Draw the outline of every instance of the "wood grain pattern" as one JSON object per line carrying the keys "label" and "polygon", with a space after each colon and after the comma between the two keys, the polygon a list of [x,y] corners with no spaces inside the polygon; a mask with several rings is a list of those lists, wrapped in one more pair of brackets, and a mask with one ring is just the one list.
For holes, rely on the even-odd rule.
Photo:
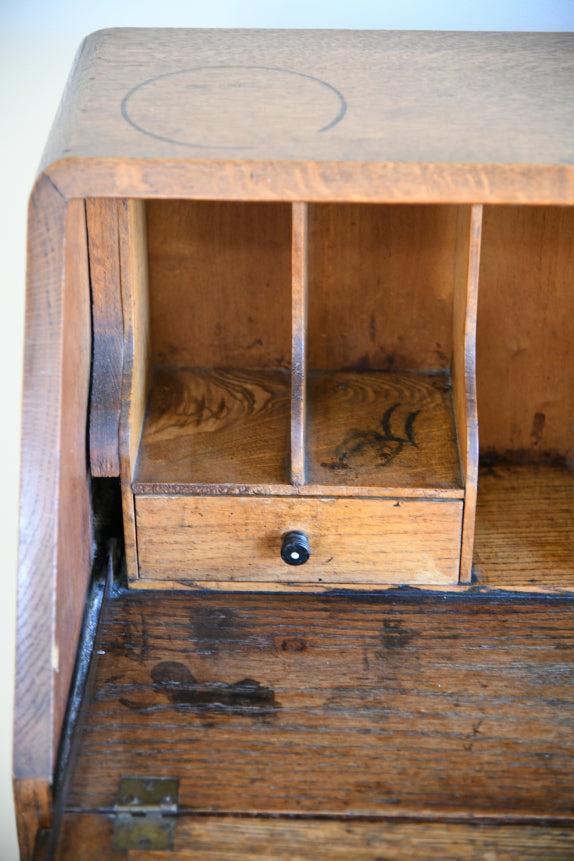
{"label": "wood grain pattern", "polygon": [[526,588],[549,592],[557,590],[574,591],[574,473],[566,468],[537,464],[523,466],[500,464],[482,468],[480,473],[477,512],[474,569],[477,584],[488,589],[496,588],[517,589]]}
{"label": "wood grain pattern", "polygon": [[308,208],[307,204],[295,203],[292,210],[292,323],[291,398],[291,481],[294,486],[305,485],[306,455],[307,391],[307,338],[308,316],[308,253],[309,249]]}
{"label": "wood grain pattern", "polygon": [[463,486],[460,468],[450,381],[447,376],[416,373],[383,372],[327,373],[311,372],[309,380],[309,397],[308,412],[309,434],[308,446],[309,454],[308,482],[312,484],[354,487],[373,486],[421,488],[459,491]]}
{"label": "wood grain pattern", "polygon": [[504,600],[494,597],[445,598],[394,593],[384,596],[333,597],[249,595],[129,594],[110,604],[97,647],[96,681],[85,724],[78,734],[79,756],[67,802],[67,810],[111,810],[121,775],[134,774],[180,777],[180,811],[354,816],[423,817],[448,820],[472,817],[509,821],[520,819],[572,823],[571,779],[574,765],[572,684],[574,680],[573,604],[563,599]]}
{"label": "wood grain pattern", "polygon": [[91,323],[88,255],[85,208],[82,201],[70,201],[67,214],[64,267],[65,278],[62,302],[62,351],[60,408],[58,513],[57,566],[55,573],[54,620],[55,627],[51,658],[54,674],[53,756],[55,761],[75,663],[76,649],[79,640],[91,570],[92,552],[92,516],[87,444],[87,432],[91,354]]}
{"label": "wood grain pattern", "polygon": [[145,205],[141,201],[123,200],[118,202],[120,264],[124,335],[124,366],[123,370],[119,449],[120,456],[125,555],[129,579],[137,579],[137,541],[133,498],[130,487],[134,473],[143,424],[150,378],[150,337]]}
{"label": "wood grain pattern", "polygon": [[[43,158],[43,168],[62,158],[123,158],[149,160],[257,162],[379,162],[453,166],[492,165],[505,177],[512,173],[508,166],[571,166],[573,109],[570,90],[574,69],[572,33],[456,33],[372,31],[123,29],[99,31],[84,43]],[[246,75],[245,67],[262,69],[259,75]],[[348,175],[342,174],[340,185],[352,186]],[[228,66],[216,76],[212,66]],[[520,191],[528,195],[528,180]],[[537,80],[535,92],[528,81]],[[231,81],[239,85],[229,93]]]}
{"label": "wood grain pattern", "polygon": [[176,484],[207,485],[211,488],[235,484],[240,487],[279,484],[288,485],[289,477],[290,385],[289,374],[283,371],[225,371],[158,367],[154,373],[148,407],[143,430],[134,487]]}
{"label": "wood grain pattern", "polygon": [[[256,858],[266,861],[330,861],[336,859],[407,861],[417,858],[427,861],[459,861],[463,859],[479,859],[487,861],[567,861],[574,853],[574,832],[571,828],[524,825],[496,826],[482,823],[460,824],[424,822],[414,823],[347,821],[242,818],[238,817],[179,816],[175,832],[174,847],[169,856],[170,861],[250,861]],[[124,861],[125,852],[113,848],[114,827],[112,817],[104,814],[70,813],[65,816],[59,846],[53,861],[93,861],[97,852],[98,861]],[[129,861],[156,861],[157,853],[143,850],[130,850]]]}
{"label": "wood grain pattern", "polygon": [[457,208],[446,206],[369,206],[335,204],[310,207],[309,315],[309,368],[314,369],[444,370],[449,367],[452,353],[453,258],[456,238]]}
{"label": "wood grain pattern", "polygon": [[487,207],[485,211],[480,276],[477,343],[478,405],[482,452],[493,451],[528,460],[543,460],[559,456],[570,462],[574,457],[574,274],[574,208],[532,207]]}
{"label": "wood grain pattern", "polygon": [[[304,499],[243,497],[228,498],[136,496],[139,572],[143,579],[185,579],[193,586],[194,580],[243,581],[246,585],[264,582],[310,583],[369,582],[374,585],[391,583],[419,585],[431,583],[449,586],[458,582],[462,509],[460,501],[311,498]],[[279,558],[283,535],[294,529],[304,531],[311,545],[311,558],[302,566],[288,566]]]}
{"label": "wood grain pattern", "polygon": [[546,204],[565,206],[574,205],[574,169],[573,165],[539,166],[480,164],[430,164],[345,162],[345,170],[341,170],[341,163],[283,162],[229,162],[221,160],[201,161],[130,158],[129,171],[123,158],[75,157],[58,161],[46,168],[45,174],[64,195],[113,197],[121,194],[134,199],[163,198],[177,200],[184,198],[207,200],[294,202],[338,202],[346,200],[362,203],[411,203],[467,205],[469,201],[485,204],[531,205]]}
{"label": "wood grain pattern", "polygon": [[[18,820],[28,833],[19,837],[23,846],[32,847],[35,831],[45,819],[48,793],[74,660],[90,566],[91,531],[87,473],[86,431],[90,353],[90,325],[85,212],[82,201],[65,202],[46,177],[37,183],[30,200],[22,436],[14,760]],[[38,791],[45,800],[26,809],[29,786],[35,798]]]}
{"label": "wood grain pattern", "polygon": [[20,858],[24,861],[31,859],[35,861],[34,852],[37,837],[38,829],[50,827],[52,822],[52,802],[51,783],[47,778],[32,779],[28,778],[14,780],[14,796],[19,844]]}
{"label": "wood grain pattern", "polygon": [[153,365],[238,368],[280,368],[289,366],[291,353],[291,213],[289,205],[191,201],[152,201],[147,204],[152,348]]}
{"label": "wood grain pattern", "polygon": [[452,371],[454,405],[462,469],[464,477],[465,495],[461,548],[460,583],[470,583],[472,563],[478,473],[479,439],[476,388],[476,338],[478,282],[483,211],[481,206],[472,206],[466,212],[459,211],[459,231],[455,261],[455,284],[453,308],[453,348]]}
{"label": "wood grain pattern", "polygon": [[123,329],[120,275],[118,219],[117,204],[116,200],[88,199],[86,205],[92,309],[93,353],[91,380],[89,432],[91,474],[95,477],[120,476],[119,454],[119,429],[123,356]]}

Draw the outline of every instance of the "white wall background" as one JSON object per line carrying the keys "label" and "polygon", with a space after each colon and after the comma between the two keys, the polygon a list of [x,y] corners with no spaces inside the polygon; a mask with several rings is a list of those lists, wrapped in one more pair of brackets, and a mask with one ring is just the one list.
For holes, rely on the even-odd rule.
{"label": "white wall background", "polygon": [[2,455],[0,502],[0,542],[4,584],[0,604],[0,787],[0,861],[12,861],[18,857],[13,812],[11,781],[11,736],[13,688],[15,596],[22,338],[24,306],[26,200],[34,179],[36,167],[77,47],[84,35],[97,29],[115,26],[238,27],[327,27],[397,29],[503,30],[574,30],[574,0],[483,0],[477,3],[465,3],[460,0],[393,0],[275,0],[208,0],[100,0],[91,4],[69,0],[0,0],[0,264],[0,346],[1,388],[0,451]]}

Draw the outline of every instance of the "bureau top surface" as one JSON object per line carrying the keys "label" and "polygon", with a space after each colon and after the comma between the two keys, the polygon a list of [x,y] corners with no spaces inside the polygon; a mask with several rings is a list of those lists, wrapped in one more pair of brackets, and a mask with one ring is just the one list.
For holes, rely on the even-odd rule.
{"label": "bureau top surface", "polygon": [[412,164],[546,166],[563,169],[572,183],[569,167],[574,165],[574,33],[476,33],[395,31],[115,29],[94,33],[82,44],[44,155],[42,169],[64,159],[166,160],[182,163],[313,163]]}

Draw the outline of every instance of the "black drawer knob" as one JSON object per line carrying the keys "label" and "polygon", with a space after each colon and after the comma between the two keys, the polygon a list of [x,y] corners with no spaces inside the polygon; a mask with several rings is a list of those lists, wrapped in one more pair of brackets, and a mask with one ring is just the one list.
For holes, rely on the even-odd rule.
{"label": "black drawer knob", "polygon": [[299,531],[290,531],[284,535],[281,551],[281,556],[284,562],[290,565],[300,565],[306,563],[310,556],[310,547],[308,539],[305,534]]}

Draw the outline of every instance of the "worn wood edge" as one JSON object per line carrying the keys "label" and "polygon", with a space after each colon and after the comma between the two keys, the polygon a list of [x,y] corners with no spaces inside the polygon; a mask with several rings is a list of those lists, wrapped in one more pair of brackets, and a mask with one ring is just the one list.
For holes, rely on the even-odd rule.
{"label": "worn wood edge", "polygon": [[470,213],[469,238],[463,301],[455,302],[455,331],[453,361],[454,400],[457,413],[460,450],[465,482],[465,492],[461,544],[461,555],[459,579],[461,583],[470,583],[472,576],[472,564],[478,476],[479,450],[479,437],[477,403],[476,366],[476,336],[478,301],[479,273],[483,209],[482,205],[472,205]]}
{"label": "worn wood edge", "polygon": [[[352,858],[363,861],[381,858],[408,861],[413,858],[441,859],[481,858],[485,861],[546,858],[550,861],[571,858],[574,850],[574,830],[571,823],[546,825],[484,821],[448,822],[329,819],[313,818],[274,818],[190,815],[177,817],[173,849],[168,855],[176,861],[190,859],[247,861],[256,857],[276,861],[303,861],[310,858],[323,859]],[[96,846],[101,861],[124,858],[126,853],[113,847],[114,819],[106,813],[67,813],[63,823],[62,840],[55,861],[89,861]],[[131,850],[128,856],[136,861],[147,861],[160,856],[145,850]]]}
{"label": "worn wood edge", "polygon": [[28,833],[20,838],[32,853],[35,831],[47,823],[56,750],[63,720],[63,707],[72,673],[85,592],[90,573],[91,537],[86,442],[86,430],[91,340],[85,211],[83,200],[66,201],[46,176],[40,176],[30,197],[22,423],[16,668],[13,763],[17,822]]}
{"label": "worn wood edge", "polygon": [[294,203],[292,207],[292,331],[291,400],[291,481],[294,486],[301,486],[305,484],[306,433],[307,373],[308,284],[308,247],[309,243],[308,208],[307,203]]}
{"label": "worn wood edge", "polygon": [[118,214],[116,200],[87,198],[85,202],[87,223],[92,307],[93,352],[90,404],[89,438],[91,471],[93,477],[120,476],[119,451],[118,447],[122,372],[123,368],[123,325],[120,289]]}
{"label": "worn wood edge", "polygon": [[[59,493],[58,470],[58,452],[60,441],[59,411],[61,394],[63,259],[63,242],[67,204],[47,177],[40,177],[30,197],[28,220],[28,244],[20,484],[19,552],[17,594],[17,627],[13,765],[16,780],[31,779],[51,780],[53,764],[51,742],[53,727],[53,677],[52,656],[55,622],[54,596],[57,559],[57,526]],[[52,236],[52,242],[41,248],[45,236]]]}
{"label": "worn wood edge", "polygon": [[562,165],[350,162],[284,162],[262,161],[72,157],[56,161],[45,167],[45,174],[65,196],[103,197],[219,199],[234,200],[281,200],[295,202],[361,202],[574,205],[574,165]]}
{"label": "worn wood edge", "polygon": [[373,592],[405,590],[420,592],[430,591],[435,592],[453,592],[458,593],[467,591],[469,587],[453,582],[451,586],[438,585],[411,586],[407,584],[399,584],[342,582],[338,583],[272,582],[268,580],[234,581],[190,580],[150,580],[141,578],[137,580],[129,580],[129,588],[138,590],[222,592],[308,593]]}
{"label": "worn wood edge", "polygon": [[45,828],[49,828],[51,824],[52,791],[50,781],[42,778],[36,779],[14,779],[13,786],[20,854],[22,861],[26,861],[33,858],[38,830]]}
{"label": "worn wood edge", "polygon": [[92,337],[86,213],[83,201],[78,199],[68,202],[64,265],[64,299],[62,313],[62,350],[59,479],[55,623],[53,655],[54,677],[54,725],[52,743],[55,763],[65,717],[67,700],[74,672],[76,651],[80,638],[92,567],[92,523],[88,441],[88,420]]}
{"label": "worn wood edge", "polygon": [[367,583],[342,582],[338,583],[275,583],[266,581],[248,581],[168,580],[156,580],[138,579],[128,581],[130,589],[160,591],[245,592],[270,593],[317,593],[366,592],[377,593],[391,591],[418,594],[428,592],[458,595],[467,594],[488,597],[494,597],[503,593],[510,596],[531,595],[566,597],[574,595],[574,587],[547,587],[523,585],[509,586],[501,582],[486,587],[469,584],[454,583],[450,586],[427,584],[423,586],[413,586],[409,584]]}
{"label": "worn wood edge", "polygon": [[259,496],[272,497],[295,496],[303,498],[310,496],[357,498],[398,499],[404,498],[413,499],[464,499],[464,492],[463,488],[428,488],[384,486],[361,487],[328,485],[305,485],[301,487],[295,487],[291,485],[220,485],[153,483],[135,481],[130,484],[133,494],[145,496],[167,496],[175,498],[188,495],[207,496]]}
{"label": "worn wood edge", "polygon": [[122,504],[124,516],[124,538],[126,563],[129,577],[136,577],[138,572],[137,547],[134,501],[130,485],[133,477],[145,411],[150,376],[149,363],[149,313],[145,218],[145,202],[133,200],[119,200],[118,207],[120,270],[124,334],[124,360],[119,432],[119,443]]}

